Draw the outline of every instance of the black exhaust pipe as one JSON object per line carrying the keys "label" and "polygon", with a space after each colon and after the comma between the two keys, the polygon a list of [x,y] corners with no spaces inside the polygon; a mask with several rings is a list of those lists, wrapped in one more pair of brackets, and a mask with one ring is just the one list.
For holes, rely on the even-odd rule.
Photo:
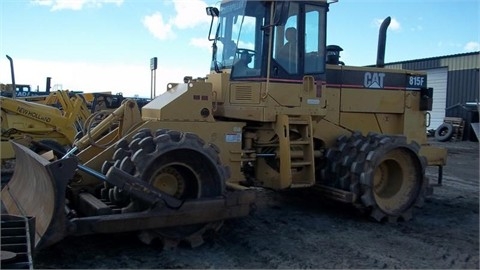
{"label": "black exhaust pipe", "polygon": [[51,83],[51,77],[47,77],[46,80],[46,93],[50,93]]}
{"label": "black exhaust pipe", "polygon": [[382,23],[379,30],[379,35],[377,53],[377,61],[376,66],[379,67],[384,67],[385,65],[385,57],[386,39],[386,35],[387,29],[391,21],[391,17],[389,15]]}
{"label": "black exhaust pipe", "polygon": [[13,98],[16,98],[16,87],[14,71],[13,60],[9,55],[6,55],[6,56],[10,63],[11,76],[12,84],[12,88],[10,93],[7,93],[7,98],[10,94],[13,95],[9,97]]}

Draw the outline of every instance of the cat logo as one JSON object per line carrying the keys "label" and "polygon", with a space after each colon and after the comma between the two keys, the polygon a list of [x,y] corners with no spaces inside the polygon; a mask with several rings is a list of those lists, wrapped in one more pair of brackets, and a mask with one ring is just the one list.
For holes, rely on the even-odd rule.
{"label": "cat logo", "polygon": [[384,86],[384,81],[385,73],[379,73],[375,72],[371,73],[372,72],[366,72],[364,76],[364,86],[367,88],[383,88]]}

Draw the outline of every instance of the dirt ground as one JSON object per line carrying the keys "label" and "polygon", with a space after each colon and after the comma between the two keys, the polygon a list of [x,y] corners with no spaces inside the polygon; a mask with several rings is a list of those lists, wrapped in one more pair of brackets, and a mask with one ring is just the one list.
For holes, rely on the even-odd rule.
{"label": "dirt ground", "polygon": [[[479,269],[479,142],[457,142],[435,143],[448,148],[449,154],[448,164],[444,169],[443,185],[436,188],[424,207],[415,211],[413,220],[399,223],[377,223],[357,214],[349,208],[341,205],[303,199],[287,194],[264,191],[259,192],[258,210],[249,217],[227,221],[213,240],[195,249],[182,247],[172,250],[161,250],[157,247],[142,244],[134,234],[101,235],[82,237],[70,237],[51,247],[34,255],[34,268],[80,268],[84,269],[105,268],[252,268],[380,268]],[[432,182],[437,182],[437,171],[435,167],[426,171]]]}

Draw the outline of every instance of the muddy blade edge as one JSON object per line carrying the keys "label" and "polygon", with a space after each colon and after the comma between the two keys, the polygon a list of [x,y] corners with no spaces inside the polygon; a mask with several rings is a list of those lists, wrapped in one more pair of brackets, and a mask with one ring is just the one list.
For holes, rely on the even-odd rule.
{"label": "muddy blade edge", "polygon": [[65,192],[67,184],[75,172],[77,165],[77,160],[74,158],[68,158],[51,162],[40,156],[26,147],[17,143],[13,142],[12,143],[16,156],[16,164],[14,173],[10,181],[1,191],[1,199],[7,213],[13,215],[17,215],[29,217],[35,217],[36,222],[35,227],[35,249],[41,249],[59,241],[66,236],[66,228],[67,220],[64,209],[65,205]]}

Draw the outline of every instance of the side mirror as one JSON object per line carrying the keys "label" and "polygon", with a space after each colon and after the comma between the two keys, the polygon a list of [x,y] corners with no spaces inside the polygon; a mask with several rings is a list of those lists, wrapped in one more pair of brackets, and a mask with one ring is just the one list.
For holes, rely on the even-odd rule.
{"label": "side mirror", "polygon": [[206,10],[207,15],[211,16],[212,18],[208,35],[208,40],[210,41],[214,41],[215,39],[214,37],[212,40],[211,36],[211,33],[214,20],[214,18],[219,16],[219,12],[218,8],[214,7],[207,7]]}
{"label": "side mirror", "polygon": [[206,10],[207,15],[214,17],[218,17],[219,16],[219,12],[218,8],[214,7],[207,7]]}

